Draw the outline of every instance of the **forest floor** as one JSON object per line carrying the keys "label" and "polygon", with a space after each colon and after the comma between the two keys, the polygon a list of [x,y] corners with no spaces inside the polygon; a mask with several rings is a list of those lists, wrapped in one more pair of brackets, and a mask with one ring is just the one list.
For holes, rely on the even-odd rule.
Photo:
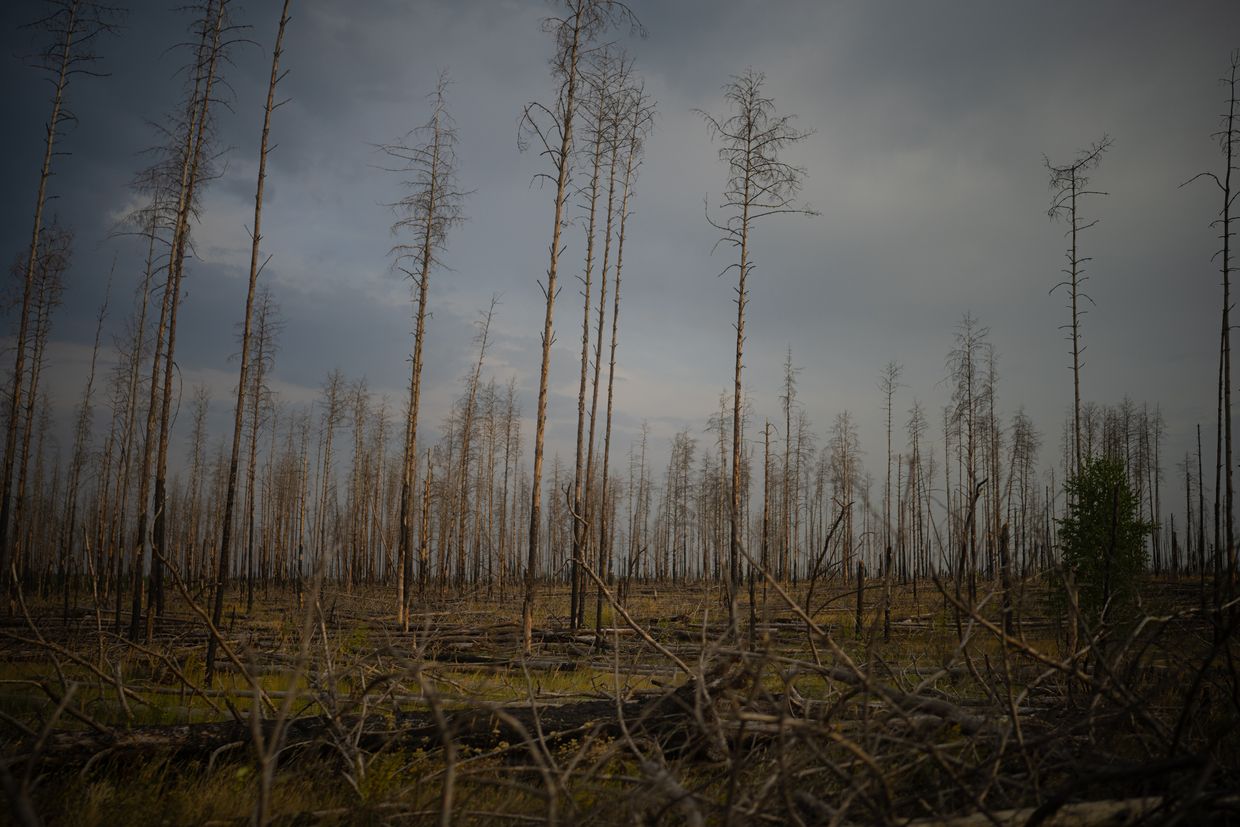
{"label": "forest floor", "polygon": [[13,824],[460,824],[706,823],[965,825],[1240,823],[1240,682],[1237,678],[1236,612],[1205,612],[1198,580],[1149,580],[1141,608],[1119,621],[1082,627],[1070,650],[1072,607],[1054,599],[1041,578],[1013,586],[1005,632],[1003,595],[997,584],[980,580],[974,600],[931,582],[893,585],[888,601],[881,580],[868,581],[858,609],[856,584],[766,585],[742,596],[732,628],[718,584],[633,584],[621,606],[605,598],[597,635],[595,593],[590,589],[585,628],[571,629],[567,590],[562,586],[540,593],[530,656],[523,656],[518,589],[418,596],[408,633],[395,623],[390,589],[325,587],[319,595],[259,589],[252,610],[235,594],[220,630],[219,672],[209,686],[203,672],[208,628],[186,595],[171,596],[164,617],[136,642],[116,632],[114,615],[79,596],[66,615],[59,595],[26,595],[0,623],[0,774]]}

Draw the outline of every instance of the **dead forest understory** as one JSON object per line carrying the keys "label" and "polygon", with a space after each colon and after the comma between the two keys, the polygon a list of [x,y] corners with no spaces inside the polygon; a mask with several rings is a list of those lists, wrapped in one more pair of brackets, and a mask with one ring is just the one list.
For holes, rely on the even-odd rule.
{"label": "dead forest understory", "polygon": [[1071,651],[1073,609],[1058,606],[1039,577],[1008,585],[979,580],[976,603],[950,583],[927,581],[887,589],[881,577],[854,584],[785,584],[759,579],[738,606],[739,630],[729,625],[718,584],[633,582],[622,597],[607,588],[597,623],[573,630],[567,590],[551,587],[540,604],[531,655],[524,655],[516,599],[475,591],[420,600],[405,633],[391,612],[392,595],[384,590],[273,590],[247,614],[240,599],[218,631],[222,664],[212,686],[202,680],[207,628],[201,596],[181,591],[145,641],[112,633],[109,610],[26,595],[0,632],[0,682],[5,786],[30,790],[24,804],[52,824],[245,823],[260,809],[271,823],[709,823],[971,825],[1235,823],[1240,817],[1240,756],[1235,729],[1240,713],[1234,607],[1203,610],[1211,584],[1194,578],[1150,580],[1139,612],[1123,623],[1092,629],[1084,623]]}

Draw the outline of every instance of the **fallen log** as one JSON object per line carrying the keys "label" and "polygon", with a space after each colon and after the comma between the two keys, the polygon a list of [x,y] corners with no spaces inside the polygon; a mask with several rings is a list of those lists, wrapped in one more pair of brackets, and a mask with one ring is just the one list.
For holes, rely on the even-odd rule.
{"label": "fallen log", "polygon": [[[699,730],[710,718],[723,725],[745,719],[752,732],[770,724],[777,732],[782,716],[771,717],[767,708],[744,709],[740,691],[752,678],[735,659],[716,662],[706,675],[661,692],[639,695],[619,703],[609,698],[580,700],[552,705],[527,701],[509,704],[467,702],[458,708],[445,710],[446,727],[456,744],[484,750],[525,742],[531,733],[541,731],[548,742],[558,742],[590,732],[606,737],[620,737],[622,715],[628,726],[661,739],[677,731],[684,747],[699,739],[712,740],[711,734]],[[100,756],[133,756],[164,751],[186,757],[208,756],[224,747],[251,741],[250,722],[240,715],[236,721],[77,731],[52,731],[40,748],[10,751],[17,760],[33,759],[44,765],[72,765]],[[333,718],[326,715],[297,717],[288,723],[287,744],[329,744],[334,733],[351,732],[358,748],[369,752],[387,748],[436,748],[444,741],[432,711],[376,707],[366,719],[353,714]],[[973,714],[947,701],[903,692],[876,682],[868,682],[876,700],[892,707],[918,729],[930,718],[957,725],[964,733],[1001,732],[1008,722]],[[786,701],[808,715],[803,724],[819,726],[811,709],[817,704],[801,697],[793,689]],[[826,670],[826,676],[861,688],[867,683],[851,671],[836,667]],[[401,702],[421,702],[427,699],[412,695],[399,698]],[[261,725],[269,732],[276,724],[266,719]],[[785,700],[776,698],[775,707],[782,708]]]}
{"label": "fallen log", "polygon": [[[252,737],[250,721],[237,721],[151,726],[124,729],[57,731],[50,733],[40,749],[11,753],[16,760],[34,759],[43,767],[74,768],[101,757],[128,758],[171,753],[183,758],[203,758],[237,743],[249,743]],[[549,745],[593,731],[606,735],[618,735],[619,727],[616,702],[608,698],[548,706],[534,704],[477,706],[445,712],[446,724],[455,743],[478,749],[491,749],[500,744],[519,744],[526,740],[525,734],[541,730]],[[370,752],[392,747],[413,749],[437,747],[443,741],[430,711],[403,712],[377,712],[364,720],[355,715],[333,718],[326,715],[305,716],[288,721],[286,739],[287,744],[328,744],[333,732],[361,730],[356,740],[357,748]],[[628,719],[651,721],[646,699],[621,703],[622,714]],[[268,735],[276,722],[266,719],[262,725]]]}
{"label": "fallen log", "polygon": [[[1235,815],[1236,808],[1240,806],[1240,797],[1230,796],[1209,801],[1187,802],[1173,802],[1158,796],[1122,799],[1090,801],[1065,804],[1039,822],[1032,821],[1039,808],[1023,808],[974,813],[962,816],[921,818],[899,822],[902,827],[1021,827],[1035,822],[1043,827],[1125,827],[1129,825],[1161,823],[1178,814],[1181,818],[1217,816],[1219,823]],[[1203,823],[1189,819],[1186,823]]]}

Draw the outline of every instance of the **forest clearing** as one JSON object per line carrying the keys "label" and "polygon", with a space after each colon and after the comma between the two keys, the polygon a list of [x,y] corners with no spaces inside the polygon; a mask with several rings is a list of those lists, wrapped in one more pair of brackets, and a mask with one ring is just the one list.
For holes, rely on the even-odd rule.
{"label": "forest clearing", "polygon": [[[1240,9],[1225,2],[1182,11],[1098,5],[1080,27],[1065,8],[793,3],[781,10],[589,0],[458,5],[212,0],[128,10],[101,0],[22,0],[1,13],[16,116],[0,162],[13,182],[0,229],[15,252],[3,308],[0,497],[0,780],[9,824],[725,824],[975,827],[1240,823],[1240,604],[1230,341],[1240,110]],[[1064,71],[1038,38],[1062,38]]]}

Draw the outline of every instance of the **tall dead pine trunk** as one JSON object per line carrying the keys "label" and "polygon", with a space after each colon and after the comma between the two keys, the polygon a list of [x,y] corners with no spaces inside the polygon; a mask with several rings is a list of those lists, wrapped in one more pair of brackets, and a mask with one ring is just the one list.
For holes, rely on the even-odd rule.
{"label": "tall dead pine trunk", "polygon": [[1062,327],[1067,330],[1071,348],[1073,379],[1074,474],[1079,473],[1082,462],[1082,442],[1080,377],[1082,348],[1081,339],[1081,319],[1083,301],[1091,301],[1083,289],[1087,276],[1083,265],[1090,259],[1081,255],[1078,245],[1078,234],[1096,225],[1097,219],[1082,223],[1078,201],[1085,196],[1107,194],[1102,192],[1090,190],[1088,172],[1099,166],[1103,154],[1113,143],[1105,134],[1101,139],[1079,154],[1070,165],[1056,166],[1044,157],[1044,162],[1050,177],[1049,184],[1053,194],[1048,216],[1054,219],[1063,218],[1070,224],[1065,234],[1069,237],[1069,246],[1066,252],[1067,265],[1061,272],[1067,277],[1052,288],[1051,293],[1063,287],[1068,293],[1069,322]]}
{"label": "tall dead pine trunk", "polygon": [[[205,162],[210,107],[226,25],[227,0],[209,0],[196,24],[200,38],[192,71],[195,79],[189,96],[180,144],[174,149],[177,168],[177,179],[167,183],[176,194],[171,200],[175,205],[161,312],[155,334],[145,432],[139,476],[139,514],[131,565],[133,579],[129,635],[136,640],[141,626],[143,572],[152,513],[151,492],[153,449],[158,437],[161,447],[161,459],[166,460],[166,436],[170,421],[171,388],[165,388],[161,395],[160,366],[163,357],[165,385],[171,379],[175,346],[175,321],[195,196]],[[162,489],[160,480],[156,479],[155,520],[162,521]],[[162,545],[156,542],[155,552],[162,552]],[[162,414],[158,419],[159,433],[157,437],[157,411]],[[160,568],[157,563],[152,566],[153,573]]]}
{"label": "tall dead pine trunk", "polygon": [[[1237,124],[1237,84],[1240,79],[1240,48],[1231,53],[1229,72],[1221,81],[1228,86],[1227,113],[1222,117],[1220,129],[1213,135],[1219,142],[1225,161],[1222,176],[1208,172],[1200,173],[1191,180],[1204,177],[1212,180],[1222,196],[1222,206],[1217,217],[1210,226],[1220,228],[1221,247],[1218,252],[1223,288],[1219,372],[1218,467],[1226,466],[1223,515],[1220,521],[1218,495],[1215,502],[1215,546],[1216,606],[1222,602],[1223,596],[1217,582],[1220,576],[1226,576],[1226,598],[1233,597],[1236,581],[1236,547],[1234,533],[1234,475],[1231,389],[1230,340],[1231,323],[1230,319],[1231,299],[1230,270],[1232,208],[1235,200],[1232,175],[1236,168],[1237,146],[1240,142],[1240,128]],[[1223,482],[1216,473],[1216,493]],[[1219,560],[1218,555],[1225,555],[1225,560]]]}
{"label": "tall dead pine trunk", "polygon": [[522,611],[523,650],[528,654],[532,648],[532,630],[541,524],[541,503],[548,383],[559,260],[566,202],[572,165],[573,133],[582,55],[602,30],[621,16],[632,17],[625,6],[610,0],[564,0],[564,16],[548,19],[543,26],[556,38],[556,54],[552,62],[554,75],[561,84],[554,107],[534,103],[526,106],[522,119],[523,148],[533,138],[541,151],[551,158],[556,184],[547,280],[543,288],[546,304],[541,343],[540,381],[535,423],[534,452],[530,494],[531,504],[529,517],[528,550]]}
{"label": "tall dead pine trunk", "polygon": [[74,437],[64,509],[64,521],[61,528],[60,549],[60,574],[62,593],[62,616],[67,623],[69,610],[70,584],[73,564],[79,493],[82,474],[86,466],[93,415],[93,391],[103,326],[107,313],[111,290],[111,275],[104,299],[97,316],[97,323],[88,376],[75,421]]}
{"label": "tall dead pine trunk", "polygon": [[[217,629],[221,622],[223,605],[229,574],[240,450],[247,389],[249,381],[252,317],[260,268],[261,222],[271,116],[276,105],[275,94],[281,75],[279,68],[283,40],[289,17],[290,0],[284,0],[274,48],[260,144],[259,163],[255,197],[254,223],[251,232],[251,257],[246,304],[244,310],[239,374],[234,411],[233,428],[217,572],[212,604],[212,623]],[[214,635],[209,635],[205,666],[206,681],[209,685],[213,676],[217,642]],[[256,422],[254,438],[258,439]]]}
{"label": "tall dead pine trunk", "polygon": [[738,262],[724,269],[737,269],[736,336],[733,387],[733,422],[730,525],[730,548],[726,583],[729,624],[735,630],[741,539],[742,379],[746,308],[748,301],[747,280],[751,270],[750,239],[754,223],[763,217],[783,213],[817,214],[810,208],[798,205],[796,200],[805,175],[804,169],[779,160],[781,150],[806,138],[810,134],[793,128],[791,116],[776,114],[774,101],[763,94],[764,76],[750,69],[724,86],[724,96],[731,113],[720,120],[702,112],[713,137],[720,141],[719,158],[727,165],[728,173],[721,208],[726,214],[720,221],[707,217],[722,239],[738,251]]}
{"label": "tall dead pine trunk", "polygon": [[[586,465],[586,487],[585,504],[582,516],[587,539],[593,527],[596,432],[604,329],[607,305],[608,271],[610,266],[616,208],[617,175],[621,150],[620,141],[624,101],[623,89],[630,64],[623,55],[616,57],[605,50],[597,62],[599,117],[597,123],[610,160],[606,193],[606,215],[603,228],[604,245],[600,271],[600,284],[588,434]],[[600,530],[596,558],[598,572],[601,576],[604,572],[602,552],[602,524],[606,523],[607,497],[604,489],[600,501]],[[596,589],[596,622],[601,614],[602,588],[600,584]],[[584,623],[584,591],[582,597],[582,623]]]}
{"label": "tall dead pine trunk", "polygon": [[[601,70],[588,76],[590,96],[586,105],[587,114],[594,117],[587,123],[589,134],[590,179],[586,187],[585,264],[582,277],[583,311],[573,489],[572,546],[570,581],[570,626],[578,629],[584,610],[584,581],[582,569],[585,549],[589,542],[590,528],[586,518],[587,502],[583,500],[583,489],[588,484],[589,474],[586,465],[585,425],[586,421],[586,394],[588,377],[592,283],[594,269],[598,203],[601,171],[606,146],[607,88],[605,72]],[[600,296],[600,308],[605,299]],[[603,280],[607,276],[603,266]]]}
{"label": "tall dead pine trunk", "polygon": [[476,414],[478,387],[488,345],[490,327],[498,297],[493,296],[489,308],[479,322],[479,331],[476,340],[479,346],[478,355],[468,382],[461,427],[461,449],[458,472],[459,498],[456,509],[457,531],[456,577],[458,588],[462,588],[465,582],[467,545],[466,540],[468,516],[470,511],[469,498],[469,473],[471,454],[471,442]]}
{"label": "tall dead pine trunk", "polygon": [[246,486],[246,547],[245,551],[246,609],[248,614],[253,608],[255,571],[254,564],[257,449],[262,427],[266,373],[275,351],[275,337],[279,324],[276,318],[277,311],[269,287],[264,287],[257,297],[257,308],[256,328],[249,336],[254,352],[250,367],[253,373],[248,402],[250,409],[250,432]]}
{"label": "tall dead pine trunk", "polygon": [[[404,630],[408,630],[414,542],[413,503],[418,455],[418,428],[430,277],[439,255],[444,250],[449,230],[461,221],[462,194],[456,184],[456,131],[446,107],[447,75],[441,72],[432,99],[432,112],[430,120],[396,143],[383,146],[382,150],[398,164],[391,171],[413,176],[409,192],[392,206],[399,216],[392,226],[392,233],[411,233],[413,240],[393,246],[397,267],[410,279],[416,292],[414,319],[414,338],[401,477],[397,563],[397,619]],[[426,573],[424,565],[418,576],[424,580]]]}
{"label": "tall dead pine trunk", "polygon": [[71,78],[79,74],[90,74],[88,66],[97,59],[91,50],[91,43],[101,34],[113,31],[118,13],[113,9],[85,0],[48,3],[52,10],[39,24],[50,34],[50,41],[39,56],[38,65],[53,77],[53,87],[50,114],[45,126],[45,138],[33,213],[31,235],[23,266],[23,277],[17,336],[14,351],[13,385],[8,405],[2,470],[0,474],[0,588],[4,593],[5,605],[9,606],[9,579],[17,533],[11,530],[13,474],[16,463],[19,421],[22,402],[22,378],[25,373],[26,350],[35,284],[35,272],[40,249],[48,185],[53,171],[53,159],[64,153],[55,147],[66,115],[65,100]]}
{"label": "tall dead pine trunk", "polygon": [[[608,374],[601,489],[601,512],[599,538],[599,577],[605,577],[612,566],[611,532],[608,508],[610,455],[612,428],[616,355],[618,344],[618,321],[624,250],[627,224],[634,181],[644,139],[651,122],[653,107],[645,98],[641,87],[625,89],[615,113],[617,127],[627,121],[626,138],[613,147],[613,168],[615,155],[623,153],[625,160],[620,185],[621,192],[617,236]],[[602,585],[596,589],[595,621],[597,641],[602,642]],[[609,202],[608,233],[610,237],[611,214]]]}
{"label": "tall dead pine trunk", "polygon": [[203,96],[199,104],[197,121],[194,126],[194,137],[190,175],[185,193],[188,197],[182,202],[177,219],[177,230],[170,253],[169,282],[167,289],[170,293],[166,343],[163,356],[164,373],[160,405],[158,450],[155,467],[150,599],[147,622],[147,639],[151,638],[155,617],[162,614],[164,603],[163,570],[170,562],[167,558],[167,468],[171,431],[177,325],[186,254],[189,247],[190,223],[194,216],[195,193],[208,176],[203,173],[210,161],[207,149],[211,135],[209,115],[215,86],[222,64],[228,60],[225,52],[230,45],[234,28],[228,18],[228,0],[218,0],[208,55]]}

